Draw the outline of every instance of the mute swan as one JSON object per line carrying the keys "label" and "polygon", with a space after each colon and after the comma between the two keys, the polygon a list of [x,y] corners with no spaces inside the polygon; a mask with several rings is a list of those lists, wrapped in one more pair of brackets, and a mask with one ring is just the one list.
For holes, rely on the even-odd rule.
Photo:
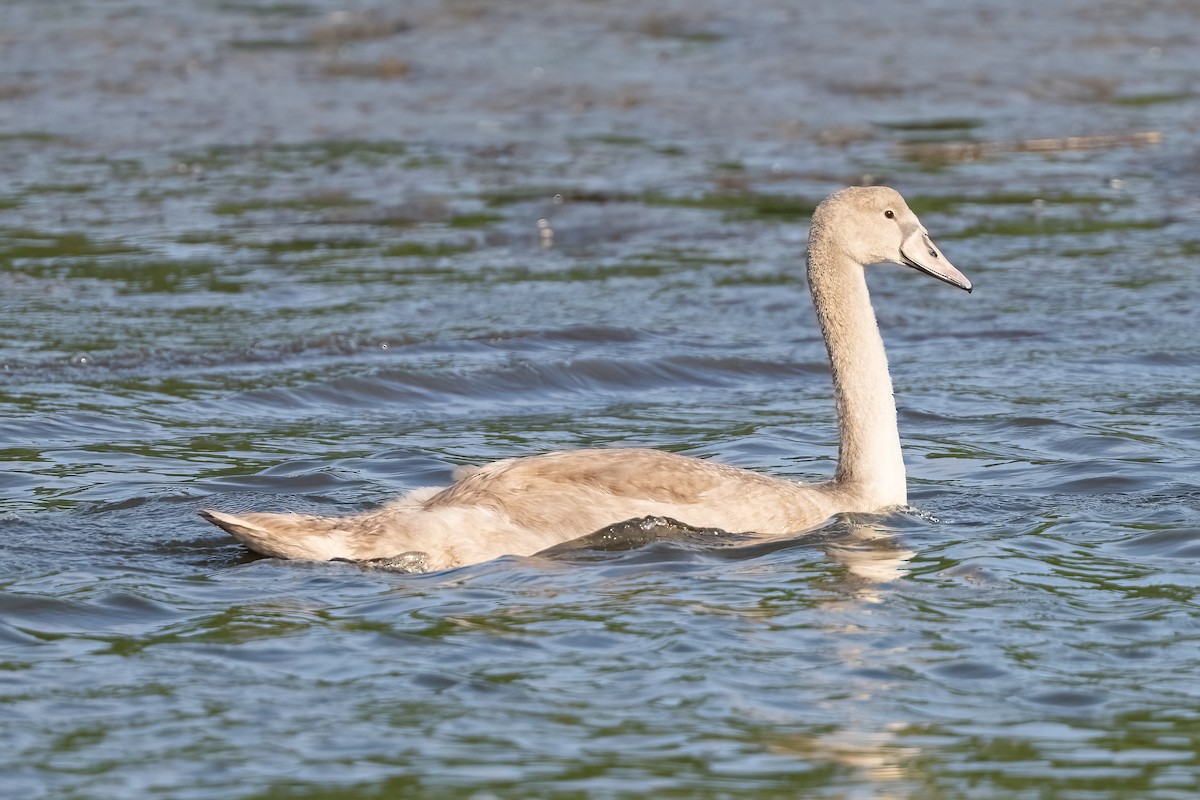
{"label": "mute swan", "polygon": [[906,487],[893,392],[883,345],[867,289],[864,266],[884,262],[906,265],[970,292],[973,284],[941,255],[899,193],[887,187],[853,187],[831,194],[813,212],[808,244],[808,282],[830,359],[840,439],[838,466],[832,481],[802,484],[704,460],[648,449],[589,449],[502,460],[470,471],[446,488],[419,489],[375,511],[339,518],[267,513],[230,514],[209,510],[200,513],[255,551],[277,558],[323,560],[339,558],[359,561],[400,556],[418,569],[438,570],[485,561],[505,554],[528,555],[630,518],[665,515],[693,526],[765,534],[798,533],[840,512],[872,512],[906,504]]}

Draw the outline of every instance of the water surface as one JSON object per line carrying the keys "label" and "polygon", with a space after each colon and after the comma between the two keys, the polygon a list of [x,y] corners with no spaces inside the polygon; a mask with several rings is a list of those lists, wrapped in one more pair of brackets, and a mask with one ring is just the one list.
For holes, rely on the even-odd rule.
{"label": "water surface", "polygon": [[[329,2],[25,2],[6,3],[0,33],[0,504],[0,779],[13,797],[939,797],[1186,798],[1200,781],[1200,367],[1196,11],[1185,4],[1020,3],[976,8],[935,0],[894,4],[688,4],[424,2],[348,12]],[[371,507],[407,489],[447,482],[455,466],[579,446],[654,446],[804,480],[828,476],[837,453],[827,368],[801,273],[808,212],[830,190],[866,181],[899,187],[947,254],[978,286],[970,296],[901,268],[874,268],[869,279],[893,367],[914,510],[885,517],[844,518],[792,540],[716,547],[702,538],[493,562],[417,577],[347,564],[259,560],[195,516],[200,507],[342,513]]]}

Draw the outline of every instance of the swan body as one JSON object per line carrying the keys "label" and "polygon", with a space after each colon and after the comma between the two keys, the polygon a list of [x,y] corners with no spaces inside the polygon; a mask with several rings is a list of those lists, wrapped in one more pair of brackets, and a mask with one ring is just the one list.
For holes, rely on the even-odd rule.
{"label": "swan body", "polygon": [[265,513],[230,514],[209,510],[200,513],[258,553],[279,558],[321,560],[338,558],[360,561],[417,553],[422,569],[437,570],[484,561],[506,554],[528,555],[634,517],[666,516],[696,527],[765,534],[797,533],[841,512],[872,512],[906,504],[907,496],[894,399],[883,345],[868,294],[864,266],[885,262],[907,265],[970,292],[972,283],[943,257],[899,193],[887,187],[854,187],[834,193],[815,209],[809,236],[808,277],[814,305],[830,358],[840,438],[838,468],[830,482],[803,484],[692,457],[645,449],[587,449],[504,460],[468,471],[449,487],[418,489],[376,510],[354,516],[336,517]]}

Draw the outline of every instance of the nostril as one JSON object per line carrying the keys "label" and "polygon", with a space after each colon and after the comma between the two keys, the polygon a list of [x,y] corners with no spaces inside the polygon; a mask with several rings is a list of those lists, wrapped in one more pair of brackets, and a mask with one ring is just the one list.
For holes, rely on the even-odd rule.
{"label": "nostril", "polygon": [[930,256],[934,258],[938,258],[938,254],[936,250],[930,249],[929,252]]}

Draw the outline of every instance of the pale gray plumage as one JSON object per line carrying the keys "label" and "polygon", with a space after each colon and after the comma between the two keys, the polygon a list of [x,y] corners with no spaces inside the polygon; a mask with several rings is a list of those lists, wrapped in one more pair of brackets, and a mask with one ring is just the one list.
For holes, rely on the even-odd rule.
{"label": "pale gray plumage", "polygon": [[942,256],[902,197],[889,187],[843,189],[823,201],[814,212],[809,238],[808,275],[814,305],[830,356],[840,438],[838,467],[832,481],[807,485],[709,461],[645,449],[597,449],[563,452],[496,462],[468,472],[447,488],[417,490],[377,510],[354,516],[331,518],[290,514],[201,512],[204,516],[259,553],[280,558],[369,560],[414,552],[424,553],[419,563],[436,570],[488,560],[506,554],[528,555],[623,520],[650,515],[671,517],[693,526],[765,534],[783,534],[804,530],[839,512],[872,512],[906,504],[905,476],[888,365],[866,285],[864,267],[879,262],[903,263],[970,292],[972,284]]}

